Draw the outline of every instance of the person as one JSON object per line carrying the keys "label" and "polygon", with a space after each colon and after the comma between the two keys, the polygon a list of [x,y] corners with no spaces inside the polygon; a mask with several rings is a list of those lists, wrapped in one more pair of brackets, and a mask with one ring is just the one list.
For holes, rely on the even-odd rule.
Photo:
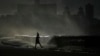
{"label": "person", "polygon": [[42,49],[43,48],[39,40],[40,38],[38,31],[37,33],[35,45],[35,49],[38,49],[36,48],[37,46],[38,43]]}

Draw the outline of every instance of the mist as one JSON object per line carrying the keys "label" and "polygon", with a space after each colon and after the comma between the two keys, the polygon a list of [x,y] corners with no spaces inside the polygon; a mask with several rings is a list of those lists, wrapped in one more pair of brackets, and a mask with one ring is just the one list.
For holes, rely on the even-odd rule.
{"label": "mist", "polygon": [[[34,35],[32,36],[37,35],[34,33],[38,32],[42,35],[68,35],[72,36],[85,35],[84,31],[79,27],[81,26],[78,26],[76,21],[72,19],[67,17],[65,19],[63,15],[56,14],[60,12],[58,11],[54,8],[51,7],[50,9],[49,7],[47,8],[46,6],[47,10],[46,12],[45,8],[41,8],[43,6],[40,6],[40,8],[34,7],[36,6],[33,4],[18,4],[13,6],[15,7],[13,9],[12,7],[7,11],[12,10],[10,13],[6,12],[6,14],[2,14],[0,18],[0,34],[3,35],[13,36],[17,34],[24,35],[24,34],[27,35]],[[55,6],[54,4],[53,6]]]}

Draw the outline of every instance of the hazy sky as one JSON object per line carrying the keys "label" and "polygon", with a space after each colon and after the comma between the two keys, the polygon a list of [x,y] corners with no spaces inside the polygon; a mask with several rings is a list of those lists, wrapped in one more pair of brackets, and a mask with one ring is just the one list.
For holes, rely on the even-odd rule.
{"label": "hazy sky", "polygon": [[[29,3],[30,4],[33,4],[34,2],[34,0],[0,0],[0,12],[1,16],[3,14],[14,15],[16,16],[12,16],[2,17],[0,19],[0,34],[3,35],[3,34],[5,35],[9,34],[7,35],[22,34],[26,34],[33,35],[37,33],[35,32],[39,32],[43,34],[41,35],[51,35],[49,34],[53,35],[58,34],[73,35],[79,35],[84,34],[84,32],[76,23],[76,22],[71,19],[66,19],[61,17],[61,18],[56,15],[53,15],[52,12],[51,12],[47,14],[43,14],[45,15],[41,14],[44,13],[40,10],[39,9],[40,16],[37,16],[37,15],[33,13],[34,10],[31,5],[29,7]],[[65,0],[65,1],[63,0],[62,2],[59,0],[60,1],[56,0],[41,0],[41,3],[57,3],[60,10],[62,7],[63,9],[63,5],[67,5],[69,7],[72,14],[76,14],[77,11],[80,6],[84,7],[87,2],[89,2],[93,4],[95,8],[95,16],[99,18],[100,14],[99,0],[93,0],[89,1],[85,0]],[[18,13],[17,8],[16,4],[17,5],[18,4],[27,4],[28,6],[27,6],[23,9],[21,9],[22,13],[22,16],[21,13]],[[16,13],[17,15],[15,15]],[[41,15],[43,15],[42,17]]]}
{"label": "hazy sky", "polygon": [[[62,0],[62,3],[61,0],[40,0],[41,3],[59,3],[60,5],[59,6],[62,4],[64,4],[68,6],[69,6],[69,7],[72,12],[72,13],[76,13],[79,7],[82,6],[84,7],[86,3],[87,4],[89,2],[93,4],[95,8],[95,16],[100,18],[99,15],[100,17],[100,9],[99,4],[100,0]],[[9,4],[16,4],[16,3],[20,4],[18,3],[25,4],[33,4],[34,2],[34,0],[0,0],[0,4],[3,4],[1,5],[0,6],[5,6]],[[13,6],[14,5],[12,5],[12,6]]]}

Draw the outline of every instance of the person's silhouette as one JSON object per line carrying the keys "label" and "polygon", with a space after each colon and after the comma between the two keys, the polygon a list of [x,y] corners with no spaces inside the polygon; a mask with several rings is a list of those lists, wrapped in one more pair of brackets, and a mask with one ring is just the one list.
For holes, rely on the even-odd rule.
{"label": "person's silhouette", "polygon": [[37,44],[39,44],[41,48],[43,48],[39,40],[40,37],[38,31],[37,33],[35,45],[35,50],[37,46]]}

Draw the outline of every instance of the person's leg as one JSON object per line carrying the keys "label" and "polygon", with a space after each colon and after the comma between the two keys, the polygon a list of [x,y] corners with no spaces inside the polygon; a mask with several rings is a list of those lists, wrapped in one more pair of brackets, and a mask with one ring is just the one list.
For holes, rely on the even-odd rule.
{"label": "person's leg", "polygon": [[39,44],[42,49],[43,47],[39,41]]}
{"label": "person's leg", "polygon": [[35,43],[35,49],[38,49],[36,48],[37,44],[38,43]]}

